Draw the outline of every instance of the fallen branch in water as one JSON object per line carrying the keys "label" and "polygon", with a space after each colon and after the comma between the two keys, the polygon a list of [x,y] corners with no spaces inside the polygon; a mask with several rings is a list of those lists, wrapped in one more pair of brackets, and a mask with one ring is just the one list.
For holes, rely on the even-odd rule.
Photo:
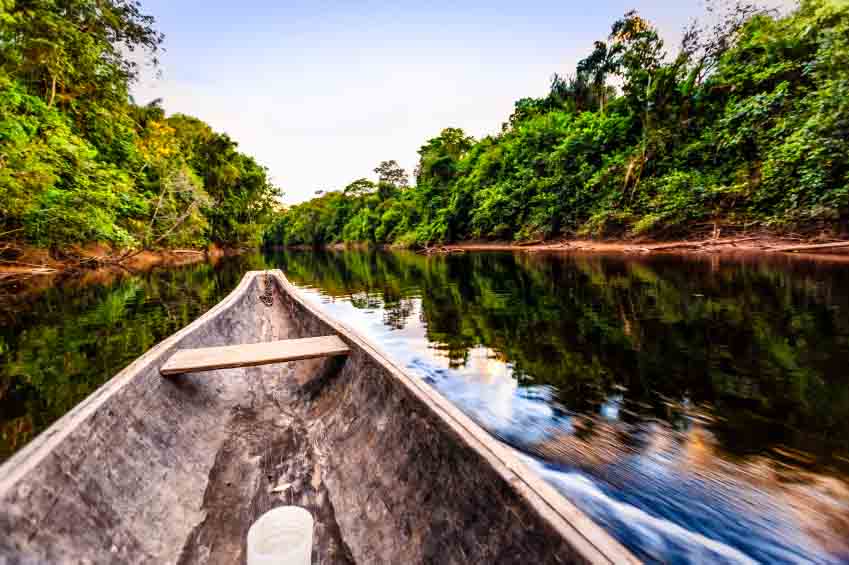
{"label": "fallen branch in water", "polygon": [[838,242],[834,242],[821,244],[801,245],[797,245],[775,248],[770,251],[778,252],[787,252],[812,251],[832,249],[837,249],[849,247],[849,241],[842,241]]}
{"label": "fallen branch in water", "polygon": [[457,247],[448,247],[440,245],[436,245],[438,246],[426,247],[416,253],[427,255],[436,254],[465,253],[467,250]]}
{"label": "fallen branch in water", "polygon": [[43,265],[22,262],[11,260],[0,260],[0,263],[3,263],[18,266],[41,270],[46,269],[52,271],[56,271],[57,269],[50,268]]}
{"label": "fallen branch in water", "polygon": [[674,249],[683,248],[692,248],[709,247],[723,245],[734,245],[740,243],[762,239],[758,237],[745,237],[725,240],[713,239],[690,242],[679,242],[668,244],[657,245],[650,247],[642,247],[643,252],[650,252]]}
{"label": "fallen branch in water", "polygon": [[48,267],[41,265],[26,263],[15,261],[0,260],[0,263],[11,265],[10,270],[4,270],[0,271],[0,279],[22,279],[31,277],[37,275],[53,274],[59,272],[59,269]]}

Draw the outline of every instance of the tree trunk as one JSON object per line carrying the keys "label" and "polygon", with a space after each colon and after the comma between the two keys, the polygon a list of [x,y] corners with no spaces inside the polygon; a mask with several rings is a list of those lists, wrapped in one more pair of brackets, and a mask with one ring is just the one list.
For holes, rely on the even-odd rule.
{"label": "tree trunk", "polygon": [[52,77],[51,86],[51,92],[48,104],[48,107],[52,107],[55,99],[56,93],[56,91],[57,81],[55,76]]}

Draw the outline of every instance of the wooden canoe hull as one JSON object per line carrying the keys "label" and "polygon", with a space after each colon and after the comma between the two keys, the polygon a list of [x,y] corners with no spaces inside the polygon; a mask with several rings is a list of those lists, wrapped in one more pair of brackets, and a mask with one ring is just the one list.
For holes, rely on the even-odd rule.
{"label": "wooden canoe hull", "polygon": [[[393,364],[375,346],[306,303],[279,271],[251,272],[225,300],[196,321],[146,353],[0,467],[0,563],[244,563],[244,542],[248,527],[262,513],[283,503],[308,507],[316,518],[314,563],[627,563],[636,561],[623,547],[521,463],[511,450],[495,440],[431,388]],[[162,378],[158,370],[176,349],[331,335],[335,333],[352,349],[347,357],[323,358]],[[273,287],[273,306],[267,306],[259,299],[269,282]]]}

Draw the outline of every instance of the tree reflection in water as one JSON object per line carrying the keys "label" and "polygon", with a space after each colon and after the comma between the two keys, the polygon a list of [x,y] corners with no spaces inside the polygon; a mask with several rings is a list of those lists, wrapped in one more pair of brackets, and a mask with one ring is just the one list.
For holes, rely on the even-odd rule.
{"label": "tree reflection in water", "polygon": [[119,268],[88,271],[77,277],[38,277],[21,282],[4,281],[0,289],[0,463],[152,346],[189,323],[218,302],[235,287],[246,270],[265,266],[261,256],[242,256],[219,261],[133,273]]}
{"label": "tree reflection in water", "polygon": [[835,562],[849,559],[849,307],[849,270],[845,266],[786,258],[653,257],[649,258],[487,253],[429,257],[409,253],[349,252],[286,252],[269,259],[333,313],[366,333],[391,355],[430,382],[494,434],[531,457],[529,463],[642,557],[672,562],[757,560]]}

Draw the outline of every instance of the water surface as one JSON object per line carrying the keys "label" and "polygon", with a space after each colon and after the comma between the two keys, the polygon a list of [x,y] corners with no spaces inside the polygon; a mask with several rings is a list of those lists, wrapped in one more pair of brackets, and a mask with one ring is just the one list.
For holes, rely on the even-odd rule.
{"label": "water surface", "polygon": [[280,266],[315,304],[366,336],[409,371],[428,382],[499,439],[515,448],[530,466],[643,559],[674,563],[849,563],[849,266],[787,258],[739,259],[482,253],[427,257],[411,253],[349,252],[286,252],[135,274],[122,271],[96,272],[76,279],[45,279],[0,290],[0,461],[8,456],[147,349],[200,315],[231,291],[246,270]]}
{"label": "water surface", "polygon": [[237,284],[246,270],[265,267],[261,257],[245,256],[179,267],[155,269],[144,274],[115,268],[88,272],[78,277],[40,277],[19,281],[0,281],[0,463],[152,346],[191,322],[226,296]]}
{"label": "water surface", "polygon": [[849,269],[846,265],[809,262],[792,258],[722,259],[715,257],[611,257],[546,254],[475,253],[430,257],[406,253],[294,253],[273,258],[317,305],[369,337],[395,359],[436,388],[497,437],[524,453],[529,465],[644,559],[666,562],[849,563]]}

